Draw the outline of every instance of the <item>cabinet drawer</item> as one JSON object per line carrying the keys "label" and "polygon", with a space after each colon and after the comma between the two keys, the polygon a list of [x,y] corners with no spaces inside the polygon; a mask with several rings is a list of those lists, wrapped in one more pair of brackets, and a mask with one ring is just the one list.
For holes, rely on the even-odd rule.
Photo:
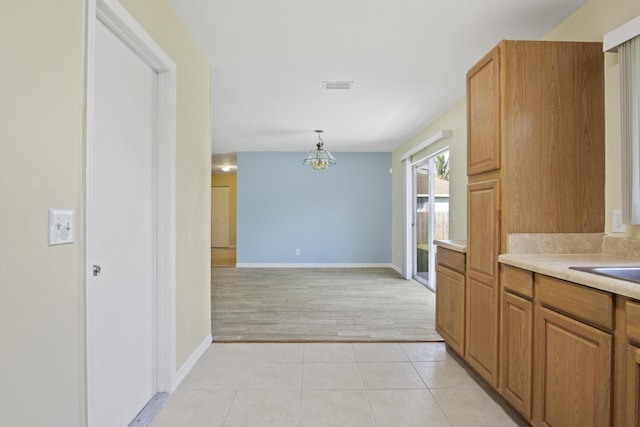
{"label": "cabinet drawer", "polygon": [[533,272],[506,265],[502,265],[502,280],[505,289],[509,290],[515,293],[531,299],[533,296]]}
{"label": "cabinet drawer", "polygon": [[543,305],[555,308],[578,319],[609,330],[613,329],[613,299],[612,294],[542,275],[536,275],[536,291],[540,302]]}
{"label": "cabinet drawer", "polygon": [[632,301],[626,301],[626,331],[628,338],[636,342],[640,343],[640,303]]}
{"label": "cabinet drawer", "polygon": [[454,251],[443,247],[438,247],[437,252],[437,263],[444,266],[448,267],[460,273],[465,273],[465,254],[461,252]]}

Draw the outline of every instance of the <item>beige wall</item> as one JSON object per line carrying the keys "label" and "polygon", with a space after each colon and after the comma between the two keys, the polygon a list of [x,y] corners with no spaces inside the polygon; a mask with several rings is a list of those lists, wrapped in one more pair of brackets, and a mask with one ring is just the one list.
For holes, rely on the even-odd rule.
{"label": "beige wall", "polygon": [[177,367],[181,366],[210,332],[211,309],[210,304],[210,176],[211,171],[210,124],[210,65],[167,0],[123,0],[122,3],[153,38],[177,64],[177,169],[176,173],[177,187],[176,201],[177,207],[177,267]]}
{"label": "beige wall", "polygon": [[[606,53],[605,58],[605,109],[606,143],[605,226],[605,230],[608,234],[620,236],[624,234],[612,232],[612,210],[621,208],[621,177],[620,173],[621,165],[620,142],[620,115],[619,104],[620,100],[619,71],[616,53]],[[571,40],[602,41],[603,35],[636,17],[640,15],[640,0],[592,0],[545,36],[543,40]],[[627,225],[627,235],[640,237],[640,226],[633,226]]]}
{"label": "beige wall", "polygon": [[[74,245],[47,246],[47,209],[51,207],[77,209],[78,231],[82,229],[84,178],[84,157],[85,2],[80,0],[59,0],[52,2],[10,0],[3,4],[0,23],[4,37],[0,37],[0,118],[0,231],[0,364],[4,386],[0,388],[0,426],[81,426],[85,424],[85,388],[83,246],[82,232],[78,233]],[[209,182],[210,166],[209,121],[210,67],[166,1],[130,1],[134,14],[178,64],[177,214],[178,222],[178,308],[178,367],[207,335],[210,327],[209,212]]]}
{"label": "beige wall", "polygon": [[10,0],[3,3],[0,24],[3,35],[0,39],[0,203],[0,367],[3,385],[0,389],[0,426],[81,426],[84,389],[84,364],[82,262],[82,238],[79,234],[75,244],[49,247],[47,243],[48,208],[74,208],[78,214],[82,206],[83,172],[84,2],[76,0],[41,2]]}
{"label": "beige wall", "polygon": [[236,246],[236,209],[237,201],[236,203],[237,187],[237,174],[212,174],[211,181],[211,187],[218,186],[229,187],[229,246]]}
{"label": "beige wall", "polygon": [[[448,144],[451,148],[451,215],[450,232],[451,238],[466,238],[466,119],[465,100],[463,99],[408,142],[393,152],[393,198],[392,245],[393,263],[397,266],[402,266],[402,167],[398,159],[401,155],[441,129],[452,129],[453,136],[424,150],[431,153]],[[640,15],[640,2],[636,0],[592,0],[544,36],[545,40],[602,41],[603,35],[633,18]],[[605,231],[612,235],[611,224],[612,210],[621,208],[620,170],[619,93],[619,80],[616,54],[605,54],[606,112],[606,200]],[[627,235],[640,236],[640,226],[627,226]]]}

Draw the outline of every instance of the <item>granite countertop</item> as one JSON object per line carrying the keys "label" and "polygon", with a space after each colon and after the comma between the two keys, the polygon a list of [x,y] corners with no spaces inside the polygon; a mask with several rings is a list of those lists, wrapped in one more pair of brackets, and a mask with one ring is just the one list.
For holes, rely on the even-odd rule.
{"label": "granite countertop", "polygon": [[466,253],[466,240],[458,240],[452,239],[450,240],[434,240],[434,245],[462,253]]}
{"label": "granite countertop", "polygon": [[503,254],[499,256],[499,262],[516,267],[594,288],[640,300],[640,284],[585,272],[568,269],[578,266],[590,267],[599,266],[640,266],[640,261],[635,259],[628,259],[613,255],[599,254],[532,254],[518,253],[516,254]]}

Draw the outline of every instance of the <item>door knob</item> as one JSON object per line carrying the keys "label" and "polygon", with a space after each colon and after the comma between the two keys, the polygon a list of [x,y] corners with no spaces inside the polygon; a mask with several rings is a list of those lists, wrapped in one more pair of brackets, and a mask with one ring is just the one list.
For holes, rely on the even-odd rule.
{"label": "door knob", "polygon": [[93,275],[94,277],[98,276],[101,272],[101,267],[98,265],[93,265]]}

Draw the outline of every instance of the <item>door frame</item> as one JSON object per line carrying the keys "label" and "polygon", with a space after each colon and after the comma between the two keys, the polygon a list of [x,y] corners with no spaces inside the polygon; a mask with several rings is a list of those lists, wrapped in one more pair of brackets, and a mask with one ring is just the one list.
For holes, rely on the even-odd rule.
{"label": "door frame", "polygon": [[[154,194],[156,214],[155,244],[154,249],[157,262],[155,268],[155,322],[156,392],[173,392],[176,387],[176,197],[176,86],[177,66],[156,42],[152,39],[119,2],[111,0],[87,0],[87,22],[85,140],[84,249],[85,339],[86,383],[90,381],[88,374],[91,362],[88,358],[88,349],[93,338],[89,334],[92,318],[89,309],[92,298],[91,282],[93,261],[91,228],[93,215],[92,208],[93,195],[92,190],[93,178],[91,166],[93,162],[94,132],[95,39],[96,21],[100,20],[149,65],[157,74],[157,88],[154,156],[152,160],[155,176]],[[86,403],[92,397],[86,395]]]}

